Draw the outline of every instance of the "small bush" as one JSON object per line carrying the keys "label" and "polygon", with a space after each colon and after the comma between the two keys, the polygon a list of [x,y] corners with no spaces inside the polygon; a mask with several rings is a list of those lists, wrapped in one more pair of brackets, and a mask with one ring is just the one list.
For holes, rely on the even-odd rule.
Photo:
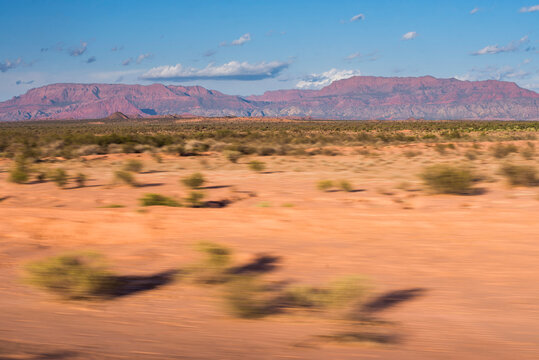
{"label": "small bush", "polygon": [[473,179],[472,173],[467,169],[462,167],[445,164],[438,164],[427,167],[420,176],[424,181],[427,186],[437,193],[454,194],[464,194],[470,192]]}
{"label": "small bush", "polygon": [[237,162],[243,155],[241,152],[237,151],[228,150],[224,152],[224,157],[225,155],[226,159],[232,163],[237,163]]}
{"label": "small bush", "polygon": [[225,290],[224,298],[229,311],[235,316],[242,318],[260,318],[272,314],[278,309],[277,304],[277,298],[275,294],[257,278],[253,276],[237,276],[228,283]]}
{"label": "small bush", "polygon": [[537,170],[535,167],[527,165],[517,165],[507,164],[501,167],[501,172],[507,179],[511,185],[516,186],[535,186],[539,185],[539,180],[537,177]]}
{"label": "small bush", "polygon": [[11,169],[9,174],[8,181],[15,183],[20,184],[27,182],[29,178],[29,171],[26,166],[19,164],[15,164],[15,166]]}
{"label": "small bush", "polygon": [[412,158],[422,154],[421,151],[418,151],[408,150],[403,153],[405,157],[410,158]]}
{"label": "small bush", "polygon": [[257,154],[261,156],[267,156],[274,155],[277,151],[277,150],[271,147],[262,147],[257,149]]}
{"label": "small bush", "polygon": [[135,179],[135,178],[132,173],[123,170],[119,170],[114,172],[114,179],[115,183],[123,183],[134,187],[138,186],[138,184]]}
{"label": "small bush", "polygon": [[32,284],[59,295],[65,298],[74,299],[89,299],[107,296],[115,286],[115,279],[104,265],[100,255],[89,253],[78,253],[80,254],[62,255],[31,263],[26,266],[27,281]]}
{"label": "small bush", "polygon": [[78,173],[75,177],[74,179],[76,183],[79,188],[83,187],[86,185],[87,177],[84,173]]}
{"label": "small bush", "polygon": [[140,198],[139,201],[141,206],[160,206],[179,207],[183,206],[179,202],[172,198],[162,195],[153,193],[149,193]]}
{"label": "small bush", "polygon": [[477,152],[475,151],[469,150],[464,153],[466,154],[464,154],[467,159],[472,161],[477,159]]}
{"label": "small bush", "polygon": [[50,180],[54,182],[57,186],[62,188],[66,186],[68,182],[68,175],[65,169],[61,168],[57,168],[53,170],[52,169],[48,176]]}
{"label": "small bush", "polygon": [[141,161],[132,159],[127,161],[126,161],[123,167],[123,170],[126,171],[130,172],[139,173],[143,168],[143,164]]}
{"label": "small bush", "polygon": [[286,290],[284,294],[284,301],[288,307],[297,307],[316,308],[320,309],[327,308],[340,308],[357,301],[366,294],[366,288],[362,279],[358,277],[353,276],[351,277],[345,277],[336,280],[324,287],[300,286],[294,287]]}
{"label": "small bush", "polygon": [[184,199],[187,204],[187,206],[195,208],[204,206],[201,200],[205,197],[204,193],[203,193],[199,191],[191,191],[188,196]]}
{"label": "small bush", "polygon": [[340,180],[338,184],[340,189],[346,192],[351,192],[353,189],[352,184],[346,180]]}
{"label": "small bush", "polygon": [[253,160],[248,163],[249,169],[256,172],[260,172],[265,170],[266,166],[264,162]]}
{"label": "small bush", "polygon": [[105,205],[98,207],[101,208],[124,208],[125,206],[126,205],[116,204],[107,204],[109,205]]}
{"label": "small bush", "polygon": [[43,171],[38,171],[35,177],[37,182],[41,183],[46,181],[47,178],[47,174]]}
{"label": "small bush", "polygon": [[334,186],[333,181],[329,180],[320,180],[317,184],[317,186],[318,190],[323,191],[327,191],[330,189]]}
{"label": "small bush", "polygon": [[529,146],[526,147],[522,149],[521,150],[520,152],[521,156],[527,160],[530,160],[534,158],[535,154],[535,150],[534,146],[530,146],[530,144],[533,145],[533,143],[530,143]]}
{"label": "small bush", "polygon": [[505,145],[501,143],[492,146],[491,149],[493,156],[497,158],[503,158],[509,155],[509,154],[518,152],[518,148],[514,145],[513,144],[509,144]]}
{"label": "small bush", "polygon": [[182,177],[181,181],[184,185],[190,188],[195,189],[199,188],[206,183],[206,181],[202,173],[195,173],[191,175],[183,178]]}
{"label": "small bush", "polygon": [[151,155],[154,161],[158,163],[162,163],[163,161],[162,156],[160,154],[156,153],[152,153]]}
{"label": "small bush", "polygon": [[197,283],[204,284],[218,284],[226,282],[230,279],[228,268],[231,263],[232,259],[231,251],[227,247],[211,242],[201,242],[196,245],[195,249],[205,257],[197,264],[186,270],[190,275],[191,280]]}

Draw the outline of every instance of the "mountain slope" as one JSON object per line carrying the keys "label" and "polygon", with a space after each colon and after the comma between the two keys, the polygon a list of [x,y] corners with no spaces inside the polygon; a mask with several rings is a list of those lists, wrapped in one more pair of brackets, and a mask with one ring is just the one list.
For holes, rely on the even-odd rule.
{"label": "mountain slope", "polygon": [[30,90],[25,94],[7,101],[0,103],[0,121],[49,118],[64,119],[103,118],[117,111],[132,117],[142,117],[151,115],[190,114],[205,116],[309,116],[317,118],[354,119],[404,119],[412,117],[431,119],[502,119],[539,120],[539,94],[519,87],[514,83],[491,80],[487,81],[461,81],[454,79],[438,79],[428,76],[423,77],[393,78],[359,76],[334,82],[319,90],[284,90],[270,91],[258,96],[241,97],[228,95],[198,86],[167,86],[159,84],[148,85],[98,84],[54,84]]}

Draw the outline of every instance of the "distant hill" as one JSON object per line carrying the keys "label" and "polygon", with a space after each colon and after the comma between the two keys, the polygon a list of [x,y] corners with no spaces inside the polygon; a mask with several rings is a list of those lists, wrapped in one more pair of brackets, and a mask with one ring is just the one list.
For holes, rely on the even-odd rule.
{"label": "distant hill", "polygon": [[439,79],[432,77],[381,77],[358,76],[337,81],[319,90],[285,90],[269,91],[262,95],[244,97],[228,95],[198,86],[167,86],[160,84],[147,85],[103,84],[54,84],[30,90],[25,94],[0,103],[0,120],[49,119],[76,119],[103,118],[115,113],[131,118],[189,114],[200,116],[262,116],[281,117],[285,116],[344,119],[406,119],[410,118],[445,119],[539,120],[539,94],[519,87],[514,83],[491,80],[485,81],[462,81],[454,79]]}

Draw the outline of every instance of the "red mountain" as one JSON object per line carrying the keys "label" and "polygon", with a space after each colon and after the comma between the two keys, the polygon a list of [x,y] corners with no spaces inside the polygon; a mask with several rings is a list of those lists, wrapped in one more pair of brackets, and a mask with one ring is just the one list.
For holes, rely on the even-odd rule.
{"label": "red mountain", "polygon": [[317,118],[356,119],[406,119],[411,117],[430,119],[502,119],[539,120],[539,94],[519,87],[514,83],[491,80],[485,81],[462,81],[454,79],[437,79],[429,76],[414,78],[392,78],[359,76],[337,81],[319,90],[285,90],[271,91],[259,96],[240,97],[228,95],[201,87],[167,86],[159,84],[147,85],[73,84],[56,84],[30,90],[25,94],[0,103],[0,120],[15,120],[48,118],[65,119],[102,118],[118,111],[131,117],[141,117],[153,115],[188,114],[207,116],[237,115],[242,116],[309,116]]}

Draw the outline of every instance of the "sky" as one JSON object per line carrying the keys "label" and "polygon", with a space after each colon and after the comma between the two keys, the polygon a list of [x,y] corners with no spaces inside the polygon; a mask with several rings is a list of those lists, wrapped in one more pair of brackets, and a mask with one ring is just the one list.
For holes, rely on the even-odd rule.
{"label": "sky", "polygon": [[379,76],[431,76],[464,80],[492,79],[516,82],[519,86],[539,92],[539,0],[520,1],[426,0],[319,1],[315,0],[186,0],[164,1],[110,0],[106,1],[54,0],[0,0],[0,102],[21,94],[32,88],[54,83],[103,83],[199,85],[229,94],[248,95],[276,89],[318,89],[336,80],[358,75]]}

